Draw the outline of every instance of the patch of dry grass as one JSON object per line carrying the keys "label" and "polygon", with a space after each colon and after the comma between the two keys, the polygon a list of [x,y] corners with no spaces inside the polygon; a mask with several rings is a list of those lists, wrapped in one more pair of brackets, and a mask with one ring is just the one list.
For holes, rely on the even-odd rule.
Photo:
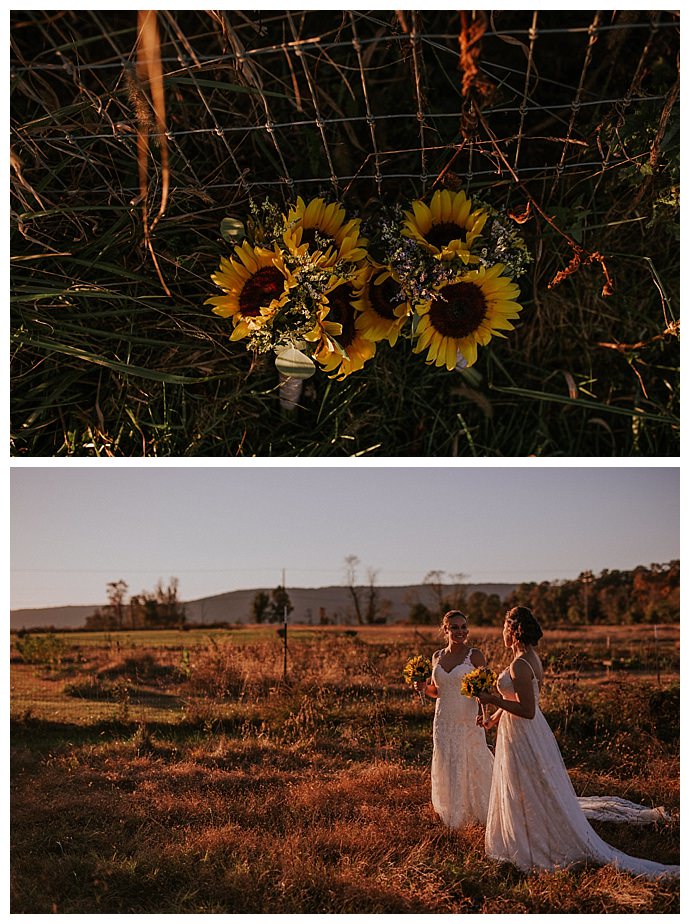
{"label": "patch of dry grass", "polygon": [[[437,821],[429,802],[432,708],[422,707],[403,685],[400,670],[415,638],[411,630],[379,642],[325,633],[292,649],[291,679],[284,684],[276,668],[274,641],[194,649],[187,678],[171,674],[180,652],[154,648],[133,660],[124,648],[115,660],[109,648],[89,647],[90,657],[64,676],[41,680],[34,711],[15,711],[12,760],[12,910],[16,913],[425,913],[673,913],[678,911],[678,884],[645,882],[611,870],[582,869],[530,877],[485,858],[481,826],[450,832]],[[674,815],[671,824],[645,829],[598,824],[601,835],[626,852],[674,863],[678,860],[678,739],[658,736],[646,705],[657,686],[649,680],[584,685],[552,675],[545,708],[560,741],[578,793],[616,793],[651,805],[662,804]],[[77,679],[105,673],[112,682],[127,676],[135,684],[127,717],[121,704],[94,702],[67,696],[64,688]],[[148,683],[177,704],[149,710],[134,701]],[[21,674],[28,695],[31,666],[12,664],[13,681]],[[45,709],[47,684],[51,685],[51,708]],[[661,689],[673,706],[673,686]]]}

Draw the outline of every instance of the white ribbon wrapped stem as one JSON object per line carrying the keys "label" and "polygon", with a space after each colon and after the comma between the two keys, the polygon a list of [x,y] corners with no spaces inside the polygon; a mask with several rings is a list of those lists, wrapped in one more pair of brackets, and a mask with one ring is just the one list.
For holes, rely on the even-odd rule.
{"label": "white ribbon wrapped stem", "polygon": [[277,352],[276,365],[279,375],[280,403],[283,410],[294,410],[298,403],[303,387],[303,381],[314,374],[316,367],[311,358],[294,346],[289,346]]}

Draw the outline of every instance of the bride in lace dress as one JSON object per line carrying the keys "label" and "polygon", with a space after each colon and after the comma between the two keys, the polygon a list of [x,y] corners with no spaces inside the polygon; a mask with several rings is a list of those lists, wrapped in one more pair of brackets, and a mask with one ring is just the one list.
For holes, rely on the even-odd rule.
{"label": "bride in lace dress", "polygon": [[472,670],[486,663],[481,652],[467,644],[469,630],[465,616],[459,611],[450,611],[443,616],[442,629],[447,641],[447,647],[434,653],[432,660],[432,673],[430,682],[417,682],[415,688],[436,700],[433,728],[433,751],[431,773],[431,791],[433,807],[445,825],[451,828],[458,828],[470,823],[486,824],[491,784],[493,756],[487,746],[484,728],[479,725],[476,700],[461,693],[462,678]]}
{"label": "bride in lace dress", "polygon": [[578,800],[569,777],[556,741],[539,707],[540,690],[543,679],[542,665],[534,648],[543,632],[527,607],[516,607],[507,612],[503,632],[504,644],[513,651],[513,662],[500,675],[497,683],[498,693],[480,694],[479,701],[500,707],[484,725],[485,729],[498,723],[493,777],[486,829],[486,851],[488,856],[501,861],[507,861],[524,870],[551,870],[585,860],[603,865],[610,864],[637,875],[656,877],[666,875],[679,876],[679,868],[629,856],[606,843],[590,826],[585,813],[593,805],[595,810],[589,817],[606,817],[634,822],[648,820],[650,810],[621,799]]}

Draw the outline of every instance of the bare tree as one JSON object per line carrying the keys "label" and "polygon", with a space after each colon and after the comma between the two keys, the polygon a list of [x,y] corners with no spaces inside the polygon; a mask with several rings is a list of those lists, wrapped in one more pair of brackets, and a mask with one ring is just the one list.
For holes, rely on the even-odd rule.
{"label": "bare tree", "polygon": [[423,584],[427,585],[432,593],[439,615],[451,609],[461,609],[464,604],[464,590],[461,583],[465,575],[458,573],[450,575],[454,582],[450,584],[445,581],[446,572],[442,570],[430,570],[424,577]]}
{"label": "bare tree", "polygon": [[356,583],[357,571],[360,561],[358,557],[354,555],[349,555],[345,557],[346,577],[346,581],[353,603],[358,624],[362,625],[364,622],[359,590]]}
{"label": "bare tree", "polygon": [[270,605],[267,611],[271,622],[282,622],[294,609],[287,591],[283,586],[278,586],[271,593]]}
{"label": "bare tree", "polygon": [[376,586],[376,582],[378,574],[378,569],[368,568],[367,571],[368,584],[367,591],[367,604],[365,616],[365,621],[370,624],[376,622],[379,614],[379,591]]}
{"label": "bare tree", "polygon": [[143,598],[143,593],[130,596],[129,605],[128,603],[129,617],[129,624],[132,629],[140,627],[144,625],[144,614],[145,610]]}
{"label": "bare tree", "polygon": [[430,570],[424,577],[422,583],[429,587],[439,613],[443,612],[445,603],[445,587],[443,579],[446,572],[440,570]]}
{"label": "bare tree", "polygon": [[185,607],[181,602],[178,595],[179,587],[179,579],[171,576],[168,586],[164,586],[161,579],[156,586],[155,595],[158,611],[157,615],[159,624],[165,626],[184,625],[186,621]]}
{"label": "bare tree", "polygon": [[453,582],[451,586],[450,594],[448,598],[449,608],[453,608],[462,610],[465,605],[465,592],[466,574],[455,572],[449,575]]}
{"label": "bare tree", "polygon": [[114,618],[115,623],[118,629],[123,629],[124,617],[126,608],[125,601],[128,589],[128,585],[123,579],[113,582],[107,583],[107,590],[108,606]]}
{"label": "bare tree", "polygon": [[379,590],[376,585],[378,570],[373,568],[367,568],[367,584],[366,588],[357,585],[357,571],[360,561],[356,555],[349,555],[345,559],[347,585],[352,599],[358,624],[372,624],[376,622],[382,609],[382,604],[379,598]]}

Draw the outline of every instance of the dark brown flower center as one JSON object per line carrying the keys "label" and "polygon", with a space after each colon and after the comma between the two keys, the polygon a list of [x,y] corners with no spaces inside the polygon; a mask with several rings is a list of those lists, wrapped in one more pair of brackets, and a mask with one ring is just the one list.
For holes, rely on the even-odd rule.
{"label": "dark brown flower center", "polygon": [[465,282],[458,282],[444,287],[433,300],[429,313],[430,320],[433,326],[441,335],[452,338],[463,338],[475,333],[486,316],[487,304],[484,294],[476,284]]}
{"label": "dark brown flower center", "polygon": [[391,277],[387,277],[385,281],[379,285],[375,285],[372,279],[369,284],[368,289],[370,303],[373,309],[378,315],[387,320],[394,320],[396,316],[393,310],[401,304],[400,292],[401,294],[401,288],[397,282]]}
{"label": "dark brown flower center", "polygon": [[325,233],[318,228],[314,227],[304,228],[302,234],[301,243],[308,243],[310,250],[326,249],[336,243],[333,237]]}
{"label": "dark brown flower center", "polygon": [[466,241],[467,230],[453,222],[442,222],[437,224],[433,224],[430,230],[426,235],[426,240],[434,246],[440,249],[447,245],[454,240]]}
{"label": "dark brown flower center", "polygon": [[347,349],[354,340],[356,335],[355,326],[355,310],[352,304],[354,293],[353,287],[347,283],[339,286],[328,295],[329,309],[327,320],[335,322],[342,326],[342,333],[334,338],[343,349]]}
{"label": "dark brown flower center", "polygon": [[283,294],[285,283],[285,278],[277,268],[272,266],[266,266],[261,268],[245,282],[239,297],[240,311],[244,317],[253,317],[259,315],[261,307],[267,307],[273,299],[279,297]]}

